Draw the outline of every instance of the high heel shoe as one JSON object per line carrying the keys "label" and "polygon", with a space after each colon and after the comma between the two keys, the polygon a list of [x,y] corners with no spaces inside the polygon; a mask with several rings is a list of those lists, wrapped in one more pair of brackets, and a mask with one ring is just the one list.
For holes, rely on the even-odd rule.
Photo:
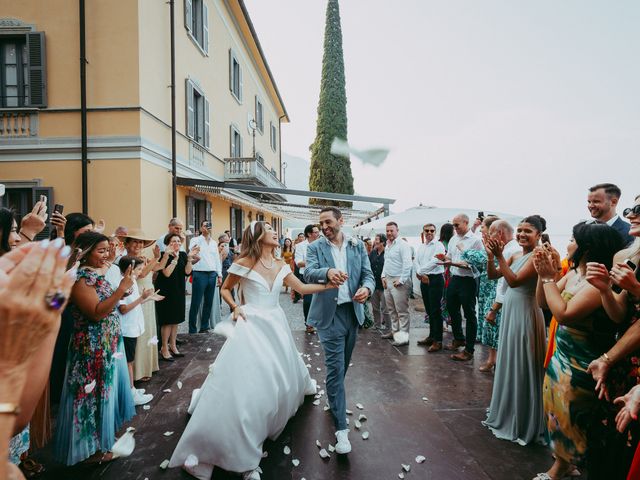
{"label": "high heel shoe", "polygon": [[170,348],[169,350],[172,357],[177,357],[175,358],[184,357],[185,355],[185,354],[178,352],[177,352]]}
{"label": "high heel shoe", "polygon": [[488,362],[483,365],[484,366],[479,367],[479,371],[487,373],[487,372],[491,372],[495,367],[495,363],[488,363]]}
{"label": "high heel shoe", "polygon": [[160,352],[159,356],[159,360],[161,361],[170,362],[174,362],[174,358],[170,355],[167,357],[166,357]]}

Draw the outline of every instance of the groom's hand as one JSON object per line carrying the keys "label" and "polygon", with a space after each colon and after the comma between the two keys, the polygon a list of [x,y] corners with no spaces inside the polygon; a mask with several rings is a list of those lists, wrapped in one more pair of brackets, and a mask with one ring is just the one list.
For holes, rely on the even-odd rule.
{"label": "groom's hand", "polygon": [[363,287],[359,288],[355,295],[354,294],[353,300],[358,303],[365,303],[369,296],[370,296],[370,292],[368,288],[366,287]]}
{"label": "groom's hand", "polygon": [[344,272],[342,272],[333,268],[328,270],[327,275],[327,280],[337,286],[342,285],[348,279],[348,275]]}

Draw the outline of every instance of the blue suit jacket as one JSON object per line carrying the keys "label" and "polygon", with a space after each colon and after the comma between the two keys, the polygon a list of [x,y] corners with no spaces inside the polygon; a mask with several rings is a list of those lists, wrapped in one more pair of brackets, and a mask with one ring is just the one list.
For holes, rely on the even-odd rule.
{"label": "blue suit jacket", "polygon": [[612,224],[612,228],[613,228],[620,233],[624,241],[625,246],[630,245],[634,240],[633,236],[629,235],[630,225],[629,223],[625,221],[619,216],[616,221]]}
{"label": "blue suit jacket", "polygon": [[[358,240],[355,246],[349,240],[346,247],[347,251],[347,266],[349,294],[352,298],[360,287],[367,287],[372,294],[375,288],[375,282],[366,250],[362,241]],[[331,249],[326,238],[320,238],[309,245],[307,252],[307,259],[304,274],[304,278],[307,283],[327,283],[327,273],[330,268],[336,268]],[[330,326],[337,307],[338,295],[338,289],[332,289],[314,294],[307,319],[308,324],[319,329],[325,329]],[[363,304],[353,302],[355,314],[360,325],[364,322],[365,317]]]}

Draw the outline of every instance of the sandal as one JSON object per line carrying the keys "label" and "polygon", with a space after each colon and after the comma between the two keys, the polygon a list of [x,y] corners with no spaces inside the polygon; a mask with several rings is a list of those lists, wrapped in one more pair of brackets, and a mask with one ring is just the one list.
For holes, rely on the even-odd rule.
{"label": "sandal", "polygon": [[94,454],[82,462],[83,465],[90,466],[96,466],[113,461],[114,459],[112,452],[101,452],[99,451]]}
{"label": "sandal", "polygon": [[34,478],[45,471],[45,467],[41,464],[34,460],[33,458],[28,457],[21,461],[21,462],[18,466],[22,472],[25,478]]}

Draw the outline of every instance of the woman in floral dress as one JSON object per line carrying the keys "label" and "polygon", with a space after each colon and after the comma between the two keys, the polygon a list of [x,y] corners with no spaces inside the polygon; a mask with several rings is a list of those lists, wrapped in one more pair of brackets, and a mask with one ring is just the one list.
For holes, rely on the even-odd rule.
{"label": "woman in floral dress", "polygon": [[105,279],[104,273],[108,267],[109,247],[108,237],[96,232],[87,232],[79,236],[74,244],[75,249],[81,251],[79,256],[80,266],[70,299],[71,312],[74,320],[73,331],[68,352],[65,378],[56,425],[54,455],[59,462],[70,465],[86,460],[90,463],[111,460],[110,450],[114,444],[116,432],[124,422],[136,415],[125,362],[119,360],[124,352],[119,319],[115,308],[133,284],[132,272],[128,270],[115,292]]}
{"label": "woman in floral dress", "polygon": [[[498,322],[492,323],[484,320],[493,303],[496,295],[497,280],[492,280],[487,277],[487,262],[488,256],[486,250],[470,250],[463,252],[462,260],[470,266],[473,272],[475,277],[479,279],[478,314],[478,339],[484,345],[492,349],[497,350],[497,328]],[[499,219],[495,216],[488,216],[483,221],[481,225],[481,231],[483,236],[487,234],[492,223]],[[495,360],[490,358],[487,362],[479,368],[480,371],[487,372],[491,371],[495,364]]]}

